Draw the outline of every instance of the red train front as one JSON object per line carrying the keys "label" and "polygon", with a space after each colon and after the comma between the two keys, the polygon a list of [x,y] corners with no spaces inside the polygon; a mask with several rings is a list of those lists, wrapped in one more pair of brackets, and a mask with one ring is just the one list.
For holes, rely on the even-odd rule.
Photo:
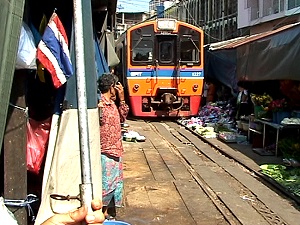
{"label": "red train front", "polygon": [[122,74],[121,79],[124,85],[133,116],[144,117],[176,117],[197,115],[200,105],[204,77],[203,68],[203,31],[192,25],[172,19],[165,18],[141,23],[130,28],[120,37],[117,43],[117,52],[121,61],[117,69],[118,74]]}

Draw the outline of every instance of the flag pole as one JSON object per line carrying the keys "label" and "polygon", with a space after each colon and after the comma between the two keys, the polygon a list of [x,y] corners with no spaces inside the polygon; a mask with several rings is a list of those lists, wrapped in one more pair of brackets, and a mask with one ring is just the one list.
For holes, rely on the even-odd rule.
{"label": "flag pole", "polygon": [[83,32],[83,15],[82,0],[73,0],[74,19],[75,49],[76,72],[77,88],[78,110],[78,115],[80,148],[81,170],[82,182],[80,185],[81,203],[88,206],[91,212],[91,203],[93,196],[93,191],[91,173],[90,147],[89,144],[88,121],[87,106],[86,87],[85,72],[84,41]]}

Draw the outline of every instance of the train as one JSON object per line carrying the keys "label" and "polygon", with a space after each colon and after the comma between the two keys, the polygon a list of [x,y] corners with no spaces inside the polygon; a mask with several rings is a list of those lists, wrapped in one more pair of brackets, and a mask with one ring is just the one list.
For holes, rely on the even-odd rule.
{"label": "train", "polygon": [[197,115],[200,107],[204,78],[204,51],[203,46],[204,38],[204,34],[202,29],[184,22],[169,18],[159,18],[154,20],[144,21],[129,28],[116,40],[116,52],[120,60],[119,65],[115,68],[115,72],[124,86],[125,94],[131,110],[132,115],[136,117],[188,117]]}

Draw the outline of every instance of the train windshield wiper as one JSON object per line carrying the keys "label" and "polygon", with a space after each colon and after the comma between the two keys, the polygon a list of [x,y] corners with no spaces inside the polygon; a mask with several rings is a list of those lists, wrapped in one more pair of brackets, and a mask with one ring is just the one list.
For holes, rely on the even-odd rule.
{"label": "train windshield wiper", "polygon": [[184,37],[191,41],[194,46],[197,50],[199,53],[200,51],[200,50],[192,38],[191,35],[184,34],[183,37]]}
{"label": "train windshield wiper", "polygon": [[133,47],[131,51],[133,51],[139,44],[143,39],[145,37],[151,37],[151,34],[143,34],[139,39],[135,45]]}
{"label": "train windshield wiper", "polygon": [[140,37],[140,38],[137,42],[133,47],[131,50],[132,51],[136,48],[143,39],[143,37]]}
{"label": "train windshield wiper", "polygon": [[187,38],[192,42],[194,46],[197,50],[199,53],[200,51],[200,50],[194,41],[191,37]]}

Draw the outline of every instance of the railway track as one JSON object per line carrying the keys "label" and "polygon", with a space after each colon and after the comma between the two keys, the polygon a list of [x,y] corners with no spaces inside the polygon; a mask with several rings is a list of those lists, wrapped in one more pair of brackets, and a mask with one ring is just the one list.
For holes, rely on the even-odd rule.
{"label": "railway track", "polygon": [[[288,210],[295,201],[289,201],[286,196],[280,195],[282,190],[275,190],[276,186],[270,187],[257,172],[234,158],[229,156],[226,152],[222,151],[215,146],[210,145],[194,133],[177,123],[165,121],[166,122],[148,122],[149,127],[164,139],[168,144],[172,152],[178,156],[196,182],[213,203],[228,224],[278,224],[282,225],[295,224],[299,222],[284,210]],[[187,148],[195,153],[193,154],[187,154]],[[295,208],[295,212],[299,212]]]}
{"label": "railway track", "polygon": [[254,168],[246,163],[243,162],[236,157],[223,150],[223,149],[218,146],[213,144],[209,139],[204,138],[196,132],[190,129],[179,123],[176,123],[184,127],[187,129],[192,133],[199,138],[204,142],[210,145],[224,155],[234,160],[250,171],[254,174],[260,179],[268,185],[269,185],[275,190],[279,192],[288,198],[295,202],[296,205],[300,207],[300,198],[296,196],[279,184],[275,181],[269,177],[265,175],[260,172],[260,167],[258,171],[257,168]]}

